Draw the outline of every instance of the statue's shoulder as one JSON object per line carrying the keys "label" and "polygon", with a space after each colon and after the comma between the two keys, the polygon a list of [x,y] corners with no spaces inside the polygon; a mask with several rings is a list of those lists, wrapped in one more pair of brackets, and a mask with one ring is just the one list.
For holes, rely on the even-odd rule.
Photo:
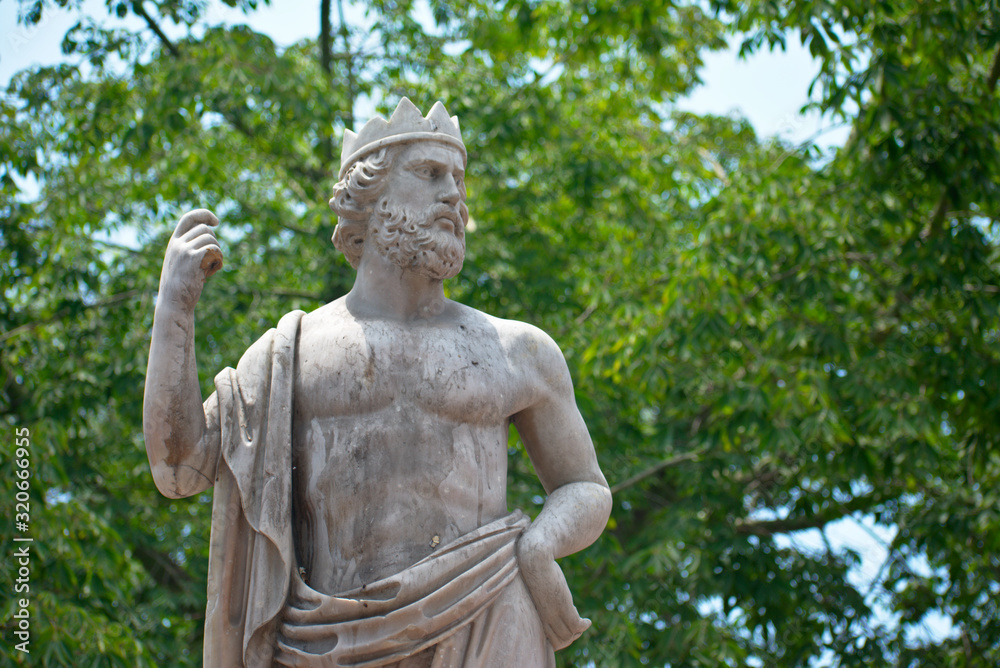
{"label": "statue's shoulder", "polygon": [[532,324],[521,321],[501,318],[466,307],[475,314],[476,318],[496,332],[500,343],[512,359],[534,364],[565,366],[564,357],[558,345],[550,335],[540,328]]}
{"label": "statue's shoulder", "polygon": [[328,333],[335,332],[357,322],[346,306],[345,298],[342,297],[301,316],[300,335],[304,337],[316,333],[323,332]]}

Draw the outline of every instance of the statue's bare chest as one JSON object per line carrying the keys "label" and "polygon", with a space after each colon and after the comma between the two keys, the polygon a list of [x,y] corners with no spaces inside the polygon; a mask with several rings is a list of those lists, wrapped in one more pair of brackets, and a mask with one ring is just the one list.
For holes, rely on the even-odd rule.
{"label": "statue's bare chest", "polygon": [[296,401],[297,419],[304,420],[376,414],[388,409],[415,410],[428,416],[460,423],[485,426],[502,423],[519,408],[524,382],[517,370],[511,367],[502,345],[494,331],[470,323],[436,327],[381,322],[361,323],[353,320],[330,330],[303,330],[298,347]]}
{"label": "statue's bare chest", "polygon": [[312,585],[332,593],[393,573],[428,555],[439,542],[449,541],[506,513],[507,418],[520,409],[525,392],[524,376],[515,371],[495,331],[468,323],[437,327],[339,320],[334,328],[302,328],[297,351],[293,430],[297,549],[301,566],[308,572]]}

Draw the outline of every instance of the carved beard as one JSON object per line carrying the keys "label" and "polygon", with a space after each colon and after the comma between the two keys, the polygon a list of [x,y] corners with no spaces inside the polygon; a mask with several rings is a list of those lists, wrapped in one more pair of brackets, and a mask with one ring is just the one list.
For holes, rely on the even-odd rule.
{"label": "carved beard", "polygon": [[[386,198],[382,198],[376,205],[368,236],[382,254],[394,264],[434,279],[444,280],[456,276],[462,268],[465,249],[463,216],[454,208],[442,203],[423,211],[414,210],[404,205],[392,209]],[[455,232],[451,233],[437,226],[436,222],[440,217],[454,215]]]}

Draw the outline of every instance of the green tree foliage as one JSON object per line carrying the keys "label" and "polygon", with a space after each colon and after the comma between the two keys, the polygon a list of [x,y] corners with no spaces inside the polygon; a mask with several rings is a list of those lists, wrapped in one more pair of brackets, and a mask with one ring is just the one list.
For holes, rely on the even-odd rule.
{"label": "green tree foliage", "polygon": [[[1000,215],[1000,10],[996,2],[604,2],[430,2],[433,23],[416,21],[414,2],[375,0],[362,23],[345,23],[342,4],[323,0],[315,38],[283,49],[247,27],[216,25],[201,0],[107,2],[109,15],[142,21],[141,33],[86,16],[63,40],[68,64],[21,72],[0,99],[0,205],[2,209],[0,410],[6,431],[26,425],[32,432],[32,655],[5,646],[0,665],[199,666],[211,494],[180,502],[161,498],[152,485],[141,436],[141,398],[150,324],[165,241],[182,211],[204,206],[218,213],[227,266],[209,282],[197,312],[197,353],[206,394],[215,376],[290,308],[314,308],[348,291],[354,274],[329,241],[335,221],[328,207],[344,126],[354,127],[366,99],[386,113],[404,93],[424,109],[439,98],[460,118],[470,155],[469,192],[473,224],[465,270],[448,288],[452,297],[497,315],[530,321],[551,332],[563,348],[616,502],[608,530],[596,545],[564,563],[580,606],[595,628],[558,658],[563,666],[884,665],[986,666],[1000,664],[1000,262],[996,237]],[[747,53],[801,38],[819,65],[814,105],[853,128],[847,145],[833,153],[757,137],[742,120],[680,113],[673,103],[697,84],[700,55],[738,34]],[[893,530],[878,577],[860,586],[850,573],[861,557],[827,542],[825,528],[842,518],[869,519]],[[537,510],[541,491],[514,437],[511,443],[511,504]],[[918,631],[933,611],[950,617],[955,626],[944,639]],[[20,9],[29,25],[67,1],[27,0]],[[815,550],[790,540],[806,530],[822,538]],[[4,600],[4,639],[11,639],[13,599]],[[6,480],[13,467],[7,446],[0,458]],[[256,1],[226,2],[252,13]]]}

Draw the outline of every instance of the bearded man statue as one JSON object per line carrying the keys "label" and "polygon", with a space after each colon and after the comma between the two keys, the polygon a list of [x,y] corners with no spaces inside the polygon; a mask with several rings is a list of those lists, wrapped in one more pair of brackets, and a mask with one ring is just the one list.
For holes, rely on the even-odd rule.
{"label": "bearded man statue", "polygon": [[[171,499],[195,495],[214,485],[204,660],[205,667],[553,667],[555,650],[566,647],[591,625],[577,613],[557,559],[589,546],[602,532],[610,512],[611,495],[575,400],[566,361],[552,339],[532,325],[496,318],[445,298],[442,283],[461,271],[468,219],[464,179],[467,156],[457,121],[438,102],[425,117],[404,97],[389,120],[374,117],[357,134],[346,132],[340,174],[331,203],[339,218],[333,241],[358,273],[350,293],[309,313],[292,311],[244,353],[238,364],[216,375],[214,394],[202,402],[194,353],[194,309],[206,279],[222,263],[214,215],[202,209],[182,216],[167,248],[155,312],[144,402],[144,432],[154,483]],[[509,425],[515,425],[548,497],[534,521],[506,507],[507,439]]]}

